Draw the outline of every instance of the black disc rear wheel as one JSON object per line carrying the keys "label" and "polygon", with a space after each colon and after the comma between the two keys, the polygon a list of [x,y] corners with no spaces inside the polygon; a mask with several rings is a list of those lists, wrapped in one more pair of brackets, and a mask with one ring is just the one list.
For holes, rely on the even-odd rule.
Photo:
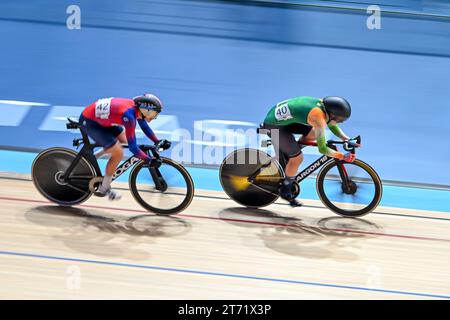
{"label": "black disc rear wheel", "polygon": [[73,150],[64,148],[51,148],[40,152],[35,159],[32,166],[32,179],[34,184],[40,193],[47,199],[60,205],[67,206],[75,205],[87,200],[92,194],[89,189],[89,182],[95,175],[95,171],[91,164],[84,158],[81,159],[70,174],[68,183],[63,181],[63,176],[77,155]]}
{"label": "black disc rear wheel", "polygon": [[[260,150],[248,148],[232,151],[223,161],[220,168],[220,181],[224,190],[229,197],[238,203],[247,207],[257,208],[269,205],[277,200],[279,196],[279,188],[280,182],[284,177],[284,173],[279,163],[268,154]],[[261,170],[253,181],[249,181],[249,177],[261,168]]]}

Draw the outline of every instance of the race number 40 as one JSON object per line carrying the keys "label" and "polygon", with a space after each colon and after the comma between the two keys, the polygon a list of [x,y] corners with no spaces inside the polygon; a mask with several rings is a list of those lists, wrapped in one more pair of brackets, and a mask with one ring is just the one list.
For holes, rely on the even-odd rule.
{"label": "race number 40", "polygon": [[278,121],[286,120],[291,119],[293,118],[290,112],[288,105],[288,103],[284,103],[277,105],[277,107],[275,109],[275,116]]}
{"label": "race number 40", "polygon": [[95,114],[96,118],[104,119],[108,119],[110,114],[110,110],[111,102],[112,98],[107,98],[103,99],[99,99],[96,103],[95,110]]}

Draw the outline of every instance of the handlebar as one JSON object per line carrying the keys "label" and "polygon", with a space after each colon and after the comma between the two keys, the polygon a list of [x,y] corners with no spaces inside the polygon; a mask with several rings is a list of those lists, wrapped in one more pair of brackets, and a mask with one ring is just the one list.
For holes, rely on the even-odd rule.
{"label": "handlebar", "polygon": [[357,147],[354,142],[359,145],[361,142],[361,137],[359,134],[358,136],[347,141],[337,141],[331,140],[327,141],[327,144],[328,146],[337,144],[341,144],[343,145],[343,149],[354,154]]}
{"label": "handlebar", "polygon": [[160,152],[162,148],[161,147],[161,142],[158,143],[154,145],[139,145],[139,147],[142,151],[147,152],[151,152],[153,156],[154,157],[158,159],[160,158],[159,152]]}
{"label": "handlebar", "polygon": [[158,153],[160,152],[162,148],[161,146],[164,142],[165,141],[161,141],[153,145],[139,145],[139,148],[145,152],[149,151]]}
{"label": "handlebar", "polygon": [[[357,145],[361,144],[361,137],[359,134],[358,136],[347,141],[341,141],[329,140],[327,141],[327,145],[328,147],[332,147],[337,144],[339,144],[343,145],[343,149],[349,152],[354,153],[355,153],[356,145],[351,142],[356,142]],[[308,141],[306,142],[298,142],[302,145],[307,146],[317,146],[317,142],[313,141]]]}

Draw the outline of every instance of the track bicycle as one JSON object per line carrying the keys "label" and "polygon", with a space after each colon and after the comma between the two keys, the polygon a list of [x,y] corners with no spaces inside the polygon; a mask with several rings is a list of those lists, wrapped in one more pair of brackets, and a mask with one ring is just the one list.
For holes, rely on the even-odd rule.
{"label": "track bicycle", "polygon": [[[79,204],[87,200],[94,194],[98,196],[103,195],[96,191],[102,182],[103,178],[97,159],[103,154],[102,150],[94,154],[94,149],[101,145],[91,143],[86,133],[80,128],[80,124],[75,120],[68,118],[67,129],[80,129],[82,137],[73,140],[73,146],[78,148],[82,146],[78,153],[71,149],[58,147],[46,149],[39,153],[32,164],[32,179],[38,191],[47,199],[62,206],[71,206]],[[135,200],[147,210],[160,215],[169,215],[178,213],[189,207],[194,195],[194,183],[188,171],[180,164],[168,158],[160,156],[159,152],[161,148],[159,144],[153,145],[139,145],[140,149],[154,159],[148,164],[133,155],[123,162],[116,170],[113,176],[113,182],[128,170],[131,169],[128,181],[130,190]]]}
{"label": "track bicycle", "polygon": [[[294,187],[294,194],[296,198],[300,193],[300,183],[317,170],[321,168],[316,177],[316,188],[319,198],[327,208],[339,215],[349,217],[358,217],[369,213],[377,207],[382,197],[382,181],[376,172],[371,166],[360,159],[356,159],[350,163],[323,155],[295,176]],[[285,177],[284,169],[288,160],[282,153],[278,159],[261,150],[250,148],[243,148],[231,152],[223,161],[220,168],[220,181],[224,190],[229,197],[243,206],[257,208],[273,204],[280,196],[280,186]],[[343,145],[343,149],[354,154],[356,150],[355,144],[350,142],[361,143],[361,137],[359,136],[349,141],[327,141],[327,146],[337,151],[337,145]],[[302,148],[310,146],[317,146],[317,142],[299,142]],[[271,145],[271,139],[262,141],[263,148]],[[259,134],[263,128],[258,129]]]}

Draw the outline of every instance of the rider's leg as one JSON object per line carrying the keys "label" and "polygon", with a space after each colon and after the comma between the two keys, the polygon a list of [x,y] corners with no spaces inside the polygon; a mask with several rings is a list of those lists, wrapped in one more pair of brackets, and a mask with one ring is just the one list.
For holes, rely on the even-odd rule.
{"label": "rider's leg", "polygon": [[295,176],[301,163],[303,160],[303,156],[301,152],[301,149],[295,138],[294,134],[286,127],[270,127],[271,133],[272,143],[279,158],[287,158],[287,162],[285,168],[284,167],[286,177],[282,183],[280,190],[281,197],[289,202],[293,206],[299,206],[302,204],[296,200],[293,193],[294,189]]}
{"label": "rider's leg", "polygon": [[[289,144],[290,148],[285,147],[286,151],[284,152],[290,152],[291,155],[288,160],[285,170],[286,177],[279,192],[283,194],[285,192],[284,198],[288,200],[291,206],[300,206],[303,204],[292,197],[293,184],[299,168],[304,159],[301,149],[297,141],[295,144],[299,149],[295,148],[291,140]],[[315,140],[315,136],[313,131],[309,125],[299,124],[292,124],[287,127],[287,129],[290,132],[302,135],[299,141],[308,141]],[[291,199],[287,198],[291,195]]]}
{"label": "rider's leg", "polygon": [[126,136],[125,131],[122,131],[117,137],[118,141],[123,144],[127,144],[127,140]]}
{"label": "rider's leg", "polygon": [[95,142],[103,147],[105,152],[111,155],[105,170],[105,175],[101,185],[97,191],[101,194],[108,195],[109,199],[114,200],[120,199],[120,195],[116,192],[111,190],[111,184],[113,175],[118,165],[123,157],[123,150],[119,143],[117,143],[118,137],[123,133],[123,128],[118,126],[104,127],[92,120],[87,119],[83,119],[83,129]]}
{"label": "rider's leg", "polygon": [[108,195],[111,200],[117,200],[121,198],[120,194],[115,191],[111,190],[111,184],[113,177],[113,175],[123,157],[124,152],[122,147],[117,141],[113,146],[105,150],[105,154],[106,153],[110,154],[110,158],[107,163],[105,171],[105,175],[103,179],[102,184],[99,188],[98,191],[103,194]]}
{"label": "rider's leg", "polygon": [[285,173],[287,177],[295,177],[300,166],[304,159],[304,157],[302,153],[300,153],[300,154],[294,157],[289,158],[287,164],[285,168]]}
{"label": "rider's leg", "polygon": [[294,185],[297,172],[300,165],[303,160],[303,154],[301,152],[297,155],[289,157],[287,164],[285,168],[285,178],[281,185],[280,192],[281,197],[289,202],[291,206],[301,206],[302,203],[295,199],[294,192]]}
{"label": "rider's leg", "polygon": [[112,177],[118,165],[122,159],[124,154],[122,146],[118,143],[115,143],[113,146],[105,150],[105,153],[111,154],[110,158],[107,163],[105,171],[105,177]]}
{"label": "rider's leg", "polygon": [[316,140],[316,136],[314,130],[310,130],[308,134],[304,135],[302,135],[302,136],[299,140],[299,142],[309,142],[314,141]]}
{"label": "rider's leg", "polygon": [[285,170],[286,177],[282,183],[280,190],[280,194],[285,200],[289,201],[289,204],[294,207],[300,206],[303,204],[295,198],[293,193],[296,174],[300,165],[303,160],[303,154],[299,154],[299,155],[289,158]]}

